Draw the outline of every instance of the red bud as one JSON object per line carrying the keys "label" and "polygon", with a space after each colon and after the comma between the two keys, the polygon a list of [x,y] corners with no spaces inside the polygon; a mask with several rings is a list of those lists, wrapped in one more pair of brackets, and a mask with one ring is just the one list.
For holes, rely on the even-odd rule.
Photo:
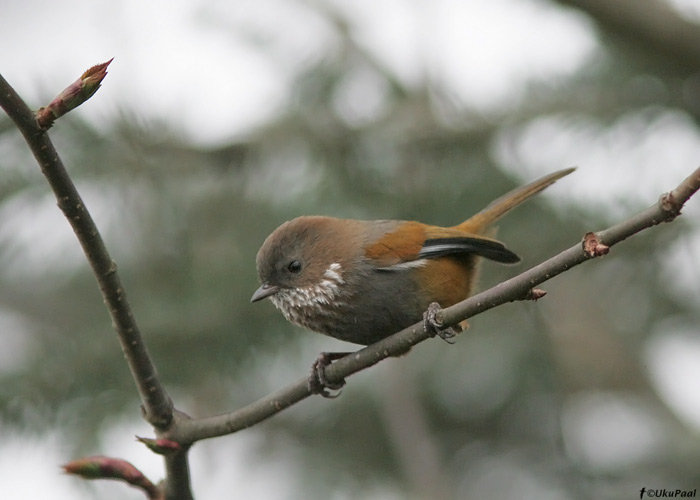
{"label": "red bud", "polygon": [[102,456],[93,456],[79,459],[70,462],[62,466],[66,473],[77,475],[85,479],[115,479],[122,480],[145,491],[150,499],[157,499],[161,498],[161,494],[157,487],[134,466],[125,460]]}
{"label": "red bud", "polygon": [[57,96],[51,102],[48,106],[40,108],[36,113],[37,122],[42,129],[47,130],[51,127],[54,121],[80,105],[89,99],[99,88],[103,79],[107,74],[107,68],[114,58],[108,61],[94,66],[90,68],[82,74],[80,78],[67,87]]}
{"label": "red bud", "polygon": [[136,440],[144,444],[152,451],[159,454],[164,455],[176,452],[181,450],[182,448],[180,444],[174,441],[166,439],[159,439],[145,438],[136,436]]}

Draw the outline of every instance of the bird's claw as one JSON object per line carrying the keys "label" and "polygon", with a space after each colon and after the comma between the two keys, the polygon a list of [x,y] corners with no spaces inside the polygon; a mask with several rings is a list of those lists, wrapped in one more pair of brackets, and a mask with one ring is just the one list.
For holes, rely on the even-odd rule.
{"label": "bird's claw", "polygon": [[442,309],[438,303],[432,302],[424,314],[424,330],[432,337],[437,336],[449,344],[454,344],[456,335],[462,331],[460,327],[445,327],[441,317],[439,315]]}
{"label": "bird's claw", "polygon": [[[339,382],[330,382],[325,375],[325,368],[331,364],[332,362],[349,354],[348,352],[321,352],[314,362],[311,367],[311,372],[308,381],[308,388],[312,394],[318,394],[326,398],[336,398],[341,394],[341,390],[345,383],[344,379]],[[329,391],[339,391],[333,394]]]}

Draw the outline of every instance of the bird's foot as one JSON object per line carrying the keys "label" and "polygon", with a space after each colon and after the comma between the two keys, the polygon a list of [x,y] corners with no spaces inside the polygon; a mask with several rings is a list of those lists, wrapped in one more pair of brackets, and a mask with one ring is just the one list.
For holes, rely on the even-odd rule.
{"label": "bird's foot", "polygon": [[432,302],[424,314],[424,330],[432,337],[438,336],[446,342],[450,344],[454,344],[456,335],[462,332],[462,328],[459,326],[445,327],[439,313],[443,310],[437,302]]}
{"label": "bird's foot", "polygon": [[[337,360],[351,353],[347,352],[321,352],[311,367],[311,373],[308,380],[308,388],[312,394],[319,394],[326,398],[336,398],[341,394],[341,390],[345,383],[344,379],[339,382],[330,382],[325,375],[325,368],[330,365],[333,361]],[[329,391],[339,391],[334,394]]]}

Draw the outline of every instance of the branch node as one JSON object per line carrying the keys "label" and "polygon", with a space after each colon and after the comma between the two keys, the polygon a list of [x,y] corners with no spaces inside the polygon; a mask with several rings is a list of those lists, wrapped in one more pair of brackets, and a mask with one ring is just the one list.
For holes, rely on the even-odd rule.
{"label": "branch node", "polygon": [[668,214],[667,222],[671,221],[681,214],[681,210],[683,206],[683,203],[676,199],[673,192],[669,192],[662,195],[659,199],[659,204],[662,211]]}
{"label": "branch node", "polygon": [[110,276],[111,276],[117,273],[118,268],[116,262],[112,260],[108,268],[105,272],[104,275],[105,277]]}
{"label": "branch node", "polygon": [[522,300],[536,301],[542,298],[548,294],[545,290],[537,288],[533,288],[529,290],[528,291]]}
{"label": "branch node", "polygon": [[166,455],[182,451],[183,447],[177,442],[172,440],[160,438],[156,439],[136,436],[136,440],[147,446],[152,452],[162,455]]}
{"label": "branch node", "polygon": [[601,242],[597,234],[591,232],[587,232],[584,236],[582,243],[582,247],[585,254],[589,257],[599,257],[605,255],[609,252],[609,247]]}

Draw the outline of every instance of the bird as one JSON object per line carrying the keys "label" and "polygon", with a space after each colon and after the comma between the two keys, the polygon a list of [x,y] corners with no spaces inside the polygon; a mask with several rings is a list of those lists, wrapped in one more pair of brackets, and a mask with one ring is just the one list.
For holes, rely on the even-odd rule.
{"label": "bird", "polygon": [[269,298],[286,319],[297,325],[341,340],[363,345],[372,344],[424,319],[425,312],[432,308],[448,307],[467,298],[473,291],[478,262],[482,258],[505,264],[520,262],[519,256],[493,237],[488,227],[513,208],[575,170],[570,168],[555,172],[505,194],[465,221],[452,227],[441,227],[414,221],[392,220],[355,220],[313,215],[297,217],[282,224],[267,237],[256,255],[257,272],[261,285],[251,296],[251,303]]}

